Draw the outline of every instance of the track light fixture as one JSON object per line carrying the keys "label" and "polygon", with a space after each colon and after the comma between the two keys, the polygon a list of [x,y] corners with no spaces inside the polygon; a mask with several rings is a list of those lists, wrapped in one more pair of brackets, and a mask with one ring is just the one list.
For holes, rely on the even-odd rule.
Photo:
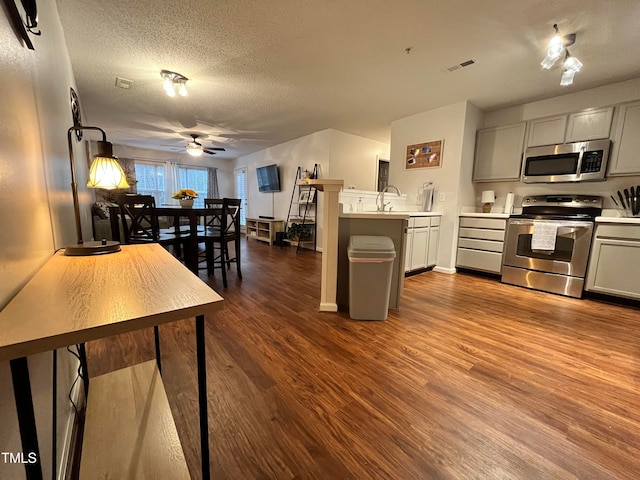
{"label": "track light fixture", "polygon": [[173,97],[176,95],[176,91],[181,96],[187,96],[188,92],[187,93],[186,83],[189,79],[178,73],[165,70],[161,70],[161,76],[163,79],[163,87],[165,91],[168,96]]}
{"label": "track light fixture", "polygon": [[557,24],[554,24],[555,35],[549,42],[547,49],[547,55],[541,62],[542,69],[551,69],[561,57],[564,52],[565,56],[564,67],[561,78],[561,85],[566,86],[572,84],[574,76],[581,69],[583,65],[576,57],[569,55],[568,47],[574,44],[576,39],[576,33],[560,36]]}

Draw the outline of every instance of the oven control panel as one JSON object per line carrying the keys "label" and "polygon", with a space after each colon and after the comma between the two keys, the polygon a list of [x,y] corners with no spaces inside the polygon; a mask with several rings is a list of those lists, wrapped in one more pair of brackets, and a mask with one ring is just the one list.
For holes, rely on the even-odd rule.
{"label": "oven control panel", "polygon": [[537,195],[535,196],[524,196],[522,205],[523,207],[532,206],[566,207],[571,208],[576,208],[591,207],[602,208],[602,197],[598,196],[578,195]]}

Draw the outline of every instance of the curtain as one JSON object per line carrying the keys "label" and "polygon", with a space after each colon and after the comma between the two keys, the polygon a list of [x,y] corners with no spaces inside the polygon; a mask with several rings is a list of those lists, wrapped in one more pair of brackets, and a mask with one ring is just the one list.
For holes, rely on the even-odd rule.
{"label": "curtain", "polygon": [[217,168],[212,168],[207,168],[208,172],[208,183],[207,194],[208,198],[212,198],[216,199],[220,198],[217,174]]}
{"label": "curtain", "polygon": [[135,160],[128,158],[117,158],[124,171],[126,176],[127,181],[131,187],[127,190],[119,193],[128,193],[137,194],[137,184],[135,168]]}

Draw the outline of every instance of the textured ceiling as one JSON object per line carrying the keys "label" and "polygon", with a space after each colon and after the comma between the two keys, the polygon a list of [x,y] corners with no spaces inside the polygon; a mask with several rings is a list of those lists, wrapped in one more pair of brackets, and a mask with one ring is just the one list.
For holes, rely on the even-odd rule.
{"label": "textured ceiling", "polygon": [[[234,158],[320,130],[331,128],[389,143],[391,121],[467,99],[485,111],[568,93],[640,76],[640,2],[636,0],[439,0],[271,0],[263,2],[244,0],[173,0],[57,0],[86,123],[103,127],[112,143],[178,152],[186,145],[190,133],[200,133],[205,147],[223,147],[228,150],[217,158]],[[571,87],[560,87],[561,66],[545,72],[538,66],[556,22],[563,33],[577,32],[577,43],[569,50],[585,64]],[[179,72],[189,78],[189,96],[169,98],[162,91],[161,69]],[[446,68],[473,58],[478,63],[451,73]],[[115,87],[116,76],[134,82],[129,90]]]}

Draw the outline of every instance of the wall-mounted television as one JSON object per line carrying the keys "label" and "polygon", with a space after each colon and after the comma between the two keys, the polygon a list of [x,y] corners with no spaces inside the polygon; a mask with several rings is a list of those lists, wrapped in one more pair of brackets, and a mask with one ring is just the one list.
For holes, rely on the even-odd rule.
{"label": "wall-mounted television", "polygon": [[279,171],[277,165],[273,164],[267,166],[256,168],[258,185],[259,192],[277,192],[281,191]]}

